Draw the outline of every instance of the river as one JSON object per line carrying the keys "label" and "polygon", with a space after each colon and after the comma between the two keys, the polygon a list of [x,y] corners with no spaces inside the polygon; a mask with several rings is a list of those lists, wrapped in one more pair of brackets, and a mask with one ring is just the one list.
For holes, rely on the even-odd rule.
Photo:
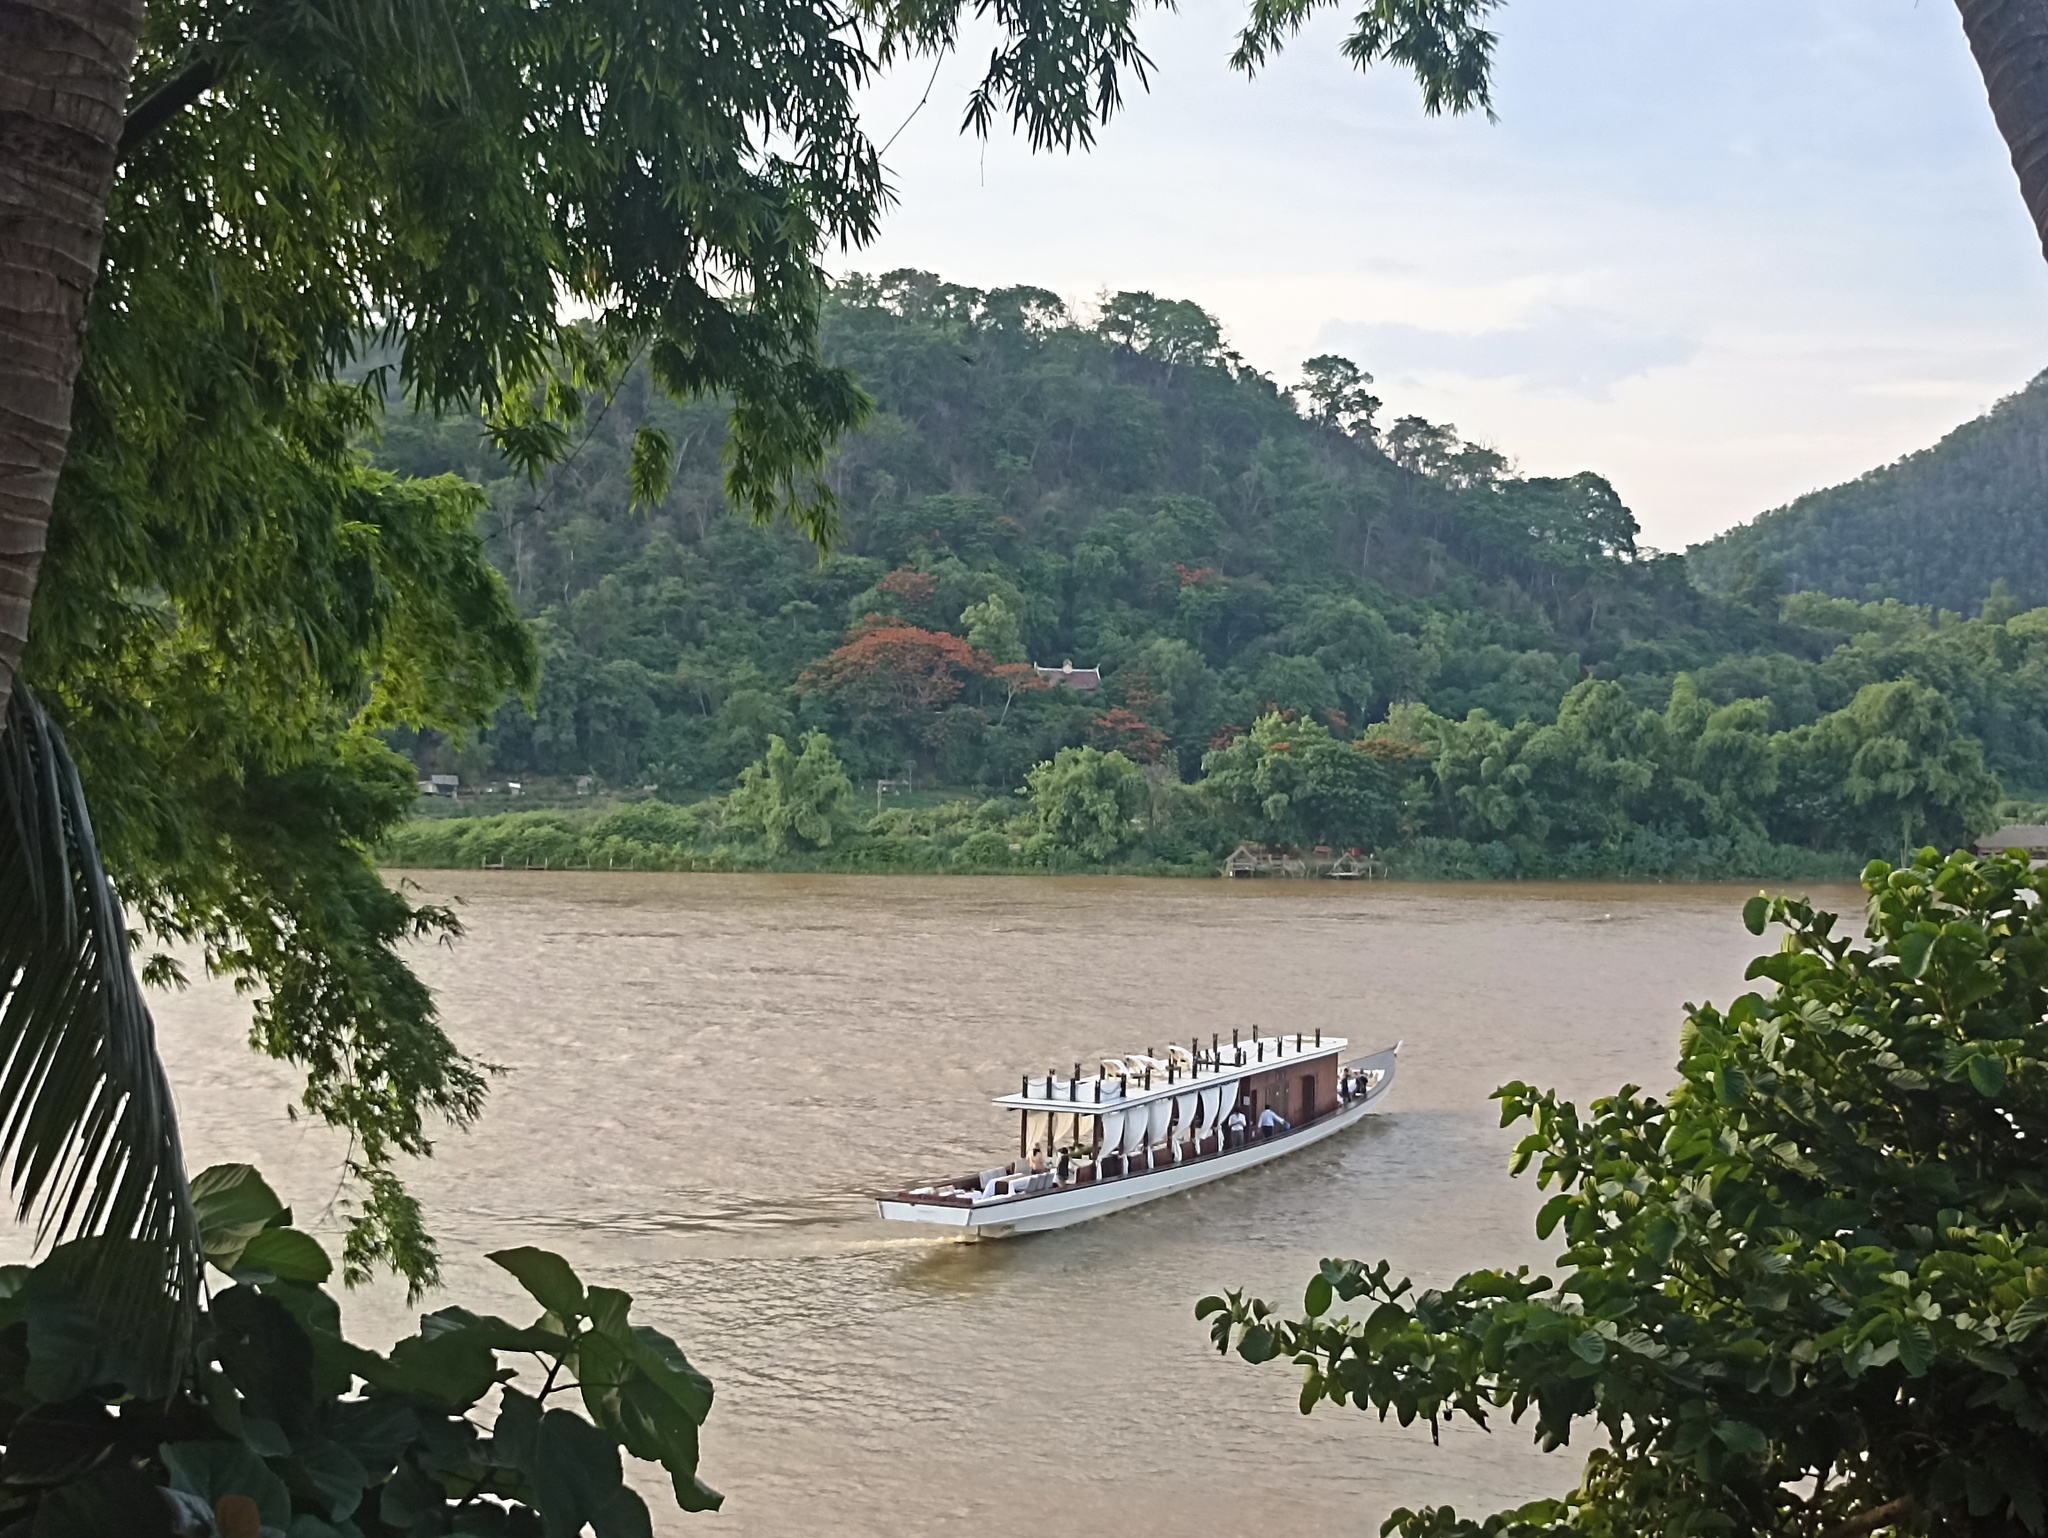
{"label": "river", "polygon": [[[528,1308],[482,1252],[523,1242],[562,1250],[589,1279],[625,1287],[717,1382],[702,1474],[728,1496],[721,1515],[684,1519],[654,1500],[662,1533],[887,1535],[1278,1531],[1371,1534],[1392,1506],[1449,1501],[1470,1514],[1571,1485],[1578,1454],[1537,1455],[1523,1428],[1404,1430],[1350,1410],[1298,1415],[1296,1370],[1217,1358],[1190,1310],[1202,1293],[1240,1285],[1292,1306],[1321,1256],[1383,1256],[1426,1285],[1479,1265],[1550,1259],[1529,1229],[1538,1191],[1504,1173],[1510,1141],[1487,1094],[1518,1077],[1589,1098],[1627,1081],[1666,1088],[1684,1001],[1732,998],[1759,943],[1740,926],[1741,887],[1360,885],[1091,879],[488,874],[416,875],[430,898],[460,900],[467,938],[417,957],[463,1047],[503,1067],[483,1120],[410,1175],[449,1258],[447,1300],[525,1317]],[[1385,1114],[1279,1164],[1059,1234],[973,1245],[881,1223],[870,1192],[1014,1156],[1014,1124],[986,1103],[1028,1070],[1253,1024],[1406,1044]],[[292,1078],[243,1047],[244,1008],[210,982],[157,1002],[193,1165],[243,1158],[259,1164],[309,1225],[332,1230],[337,1141],[323,1129],[285,1118]],[[382,1344],[406,1322],[401,1298],[381,1286],[344,1301],[359,1334]],[[1854,913],[1860,894],[1834,888],[1814,895]]]}

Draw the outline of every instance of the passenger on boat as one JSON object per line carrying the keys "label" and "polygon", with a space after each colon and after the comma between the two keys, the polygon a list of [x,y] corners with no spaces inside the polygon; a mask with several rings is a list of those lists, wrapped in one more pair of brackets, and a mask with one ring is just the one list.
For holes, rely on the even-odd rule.
{"label": "passenger on boat", "polygon": [[1070,1183],[1072,1171],[1072,1162],[1069,1149],[1061,1149],[1056,1169],[1058,1182],[1062,1185]]}
{"label": "passenger on boat", "polygon": [[1044,1173],[1048,1167],[1041,1145],[1033,1145],[1031,1153],[1029,1167],[1031,1172],[1035,1174]]}
{"label": "passenger on boat", "polygon": [[1261,1113],[1258,1122],[1258,1129],[1262,1139],[1270,1139],[1277,1131],[1290,1130],[1292,1125],[1269,1106]]}
{"label": "passenger on boat", "polygon": [[1247,1120],[1241,1107],[1233,1111],[1226,1124],[1229,1146],[1234,1148],[1243,1146],[1246,1140]]}

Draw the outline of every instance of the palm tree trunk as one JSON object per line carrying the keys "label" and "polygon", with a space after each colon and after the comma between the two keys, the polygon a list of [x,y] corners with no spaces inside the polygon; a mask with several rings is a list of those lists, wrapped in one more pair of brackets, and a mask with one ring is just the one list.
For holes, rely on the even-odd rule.
{"label": "palm tree trunk", "polygon": [[1968,41],[1982,75],[1997,126],[2006,141],[2028,210],[2048,255],[2048,0],[1956,0]]}
{"label": "palm tree trunk", "polygon": [[98,269],[104,224],[143,11],[142,0],[0,0],[0,721],[26,646],[29,616],[56,488],[64,462],[87,301]]}

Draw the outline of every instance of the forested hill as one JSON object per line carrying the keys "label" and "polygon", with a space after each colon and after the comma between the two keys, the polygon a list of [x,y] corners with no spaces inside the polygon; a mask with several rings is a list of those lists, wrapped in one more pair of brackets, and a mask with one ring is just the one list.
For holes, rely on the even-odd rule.
{"label": "forested hill", "polygon": [[[1140,704],[1192,772],[1214,736],[1271,704],[1363,725],[1408,698],[1458,716],[1481,706],[1508,721],[1546,717],[1588,669],[1631,680],[1659,704],[1674,672],[1742,650],[1806,644],[1748,609],[1693,593],[1680,558],[1641,556],[1631,515],[1599,476],[1523,480],[1496,454],[1416,418],[1391,421],[1340,359],[1320,364],[1320,399],[1291,394],[1224,351],[1216,323],[1193,305],[1126,294],[1085,327],[1041,289],[976,292],[912,273],[842,284],[826,325],[829,354],[855,369],[878,403],[874,419],[831,463],[845,534],[827,562],[791,532],[755,530],[728,515],[719,488],[721,434],[715,409],[680,413],[636,382],[608,407],[593,402],[588,438],[571,463],[536,491],[509,477],[471,423],[390,422],[379,455],[392,468],[423,474],[451,468],[488,485],[490,549],[544,633],[548,669],[536,718],[508,708],[487,746],[493,768],[721,785],[758,753],[761,737],[828,703],[796,691],[801,672],[838,646],[863,611],[967,635],[962,613],[993,596],[1015,617],[1015,658],[1105,668],[1109,701]],[[850,732],[840,746],[860,772],[895,770],[913,756],[947,780],[1011,783],[1072,725],[1036,699],[1021,713],[964,701],[923,741]],[[666,501],[650,512],[630,508],[628,462],[634,429],[650,420],[681,447],[681,467]]]}
{"label": "forested hill", "polygon": [[[1062,748],[1087,743],[1196,779],[1207,756],[1265,719],[1302,722],[1378,764],[1400,793],[1402,835],[1516,846],[1513,869],[1591,868],[1628,828],[1893,850],[1905,826],[1958,830],[1991,804],[1945,743],[1960,728],[2013,792],[2039,788],[2048,738],[2048,615],[1946,626],[1916,609],[1697,591],[1684,558],[1639,549],[1634,518],[1598,474],[1532,479],[1451,428],[1387,411],[1346,359],[1308,359],[1300,389],[1252,371],[1224,347],[1216,322],[1192,304],[1122,293],[1084,321],[1038,288],[978,291],[901,272],[842,283],[828,311],[824,343],[872,392],[877,411],[828,466],[845,527],[829,560],[787,529],[758,529],[729,514],[720,490],[721,414],[713,405],[678,411],[634,380],[614,401],[591,401],[583,441],[540,487],[512,478],[473,422],[393,417],[377,452],[390,468],[423,475],[451,469],[487,485],[489,549],[540,630],[546,672],[534,713],[509,705],[482,743],[406,742],[422,766],[480,778],[589,775],[616,789],[654,785],[676,800],[728,788],[774,736],[822,729],[855,779],[902,775],[1004,797]],[[1873,738],[1939,816],[1841,804],[1852,778],[1834,759]],[[1256,813],[1210,834],[1385,842],[1390,824],[1363,799],[1322,827],[1264,827]],[[652,510],[630,505],[632,443],[643,424],[667,434],[679,468]],[[1028,662],[1103,671],[1098,692],[1039,687]],[[1921,692],[1863,697],[1899,679]]]}
{"label": "forested hill", "polygon": [[1973,614],[2000,579],[2023,606],[2048,605],[2048,372],[1982,416],[1954,430],[1935,445],[1846,484],[1811,493],[1690,550],[1689,556],[1701,584],[1726,593],[1763,583],[1871,600],[1889,598]]}

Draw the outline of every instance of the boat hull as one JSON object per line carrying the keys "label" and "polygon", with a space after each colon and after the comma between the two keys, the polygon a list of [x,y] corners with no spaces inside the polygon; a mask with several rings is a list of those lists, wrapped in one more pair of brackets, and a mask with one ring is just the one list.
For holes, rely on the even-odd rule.
{"label": "boat hull", "polygon": [[1351,1102],[1309,1124],[1267,1141],[1254,1141],[1241,1148],[1098,1183],[1062,1187],[979,1206],[885,1198],[878,1199],[879,1214],[886,1219],[921,1224],[991,1238],[1057,1230],[1212,1182],[1287,1156],[1349,1128],[1377,1109],[1385,1090],[1367,1099]]}

